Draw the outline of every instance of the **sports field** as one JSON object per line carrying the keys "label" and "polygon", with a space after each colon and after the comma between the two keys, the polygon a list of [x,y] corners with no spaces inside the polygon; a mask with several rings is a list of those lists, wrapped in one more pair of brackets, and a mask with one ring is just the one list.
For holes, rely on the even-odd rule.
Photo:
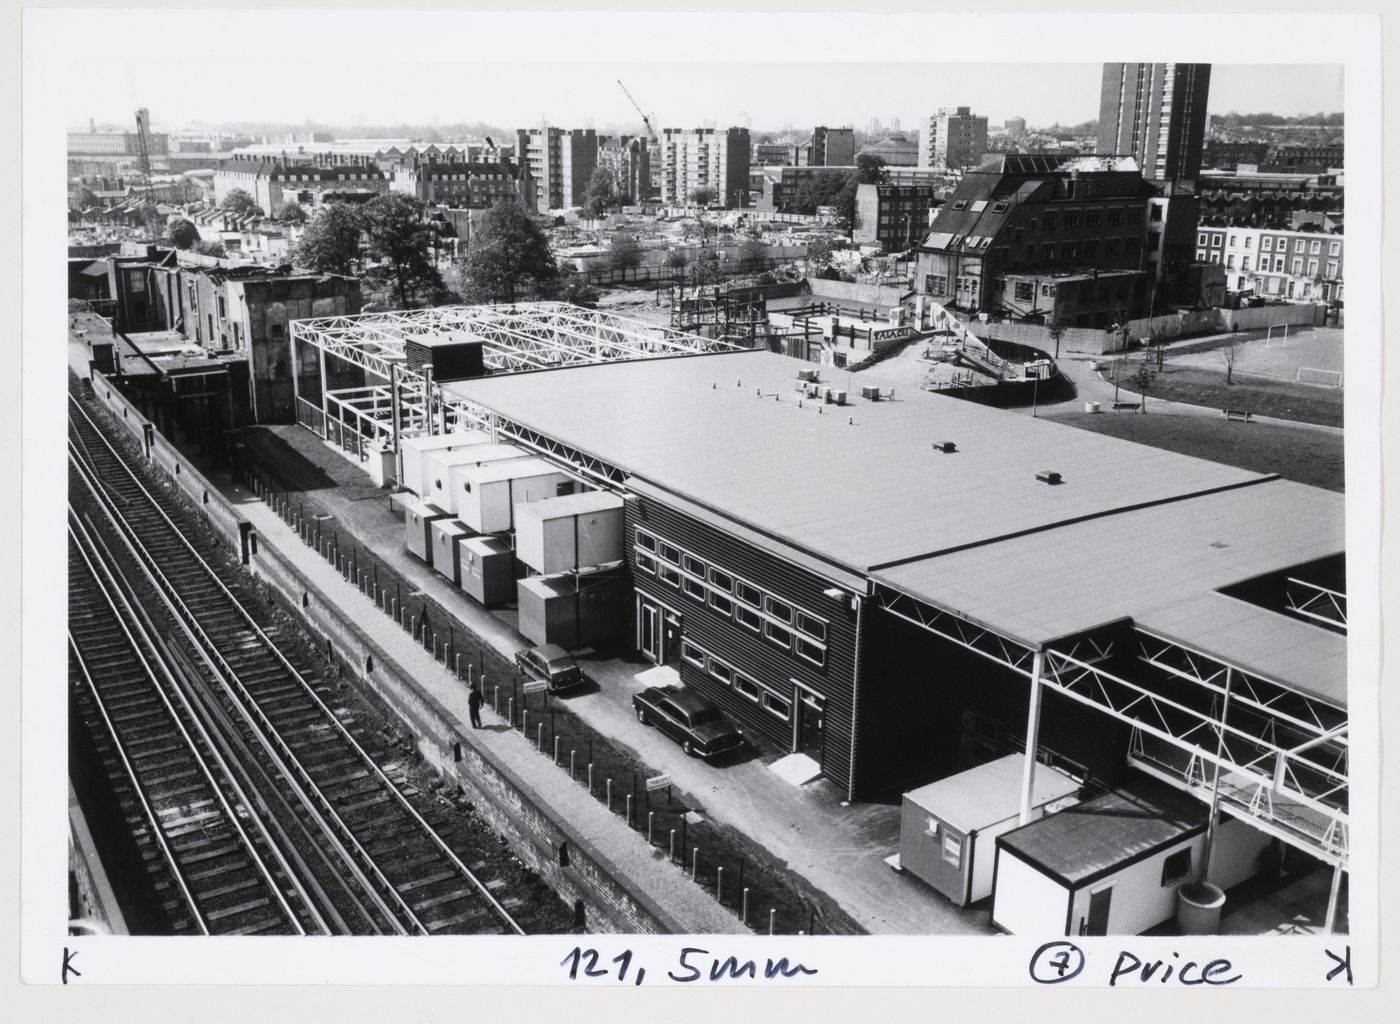
{"label": "sports field", "polygon": [[1236,346],[1233,377],[1257,378],[1329,388],[1340,387],[1343,381],[1344,359],[1343,330],[1339,328],[1289,326],[1285,335],[1282,328],[1274,328],[1271,336],[1263,330],[1213,338],[1168,349],[1165,360],[1177,366],[1225,372],[1226,356],[1232,344]]}

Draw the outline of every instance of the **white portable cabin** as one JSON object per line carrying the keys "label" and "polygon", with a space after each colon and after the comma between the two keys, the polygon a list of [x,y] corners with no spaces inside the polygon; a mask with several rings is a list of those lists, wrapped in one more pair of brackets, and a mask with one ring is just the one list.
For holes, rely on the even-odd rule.
{"label": "white portable cabin", "polygon": [[529,577],[517,580],[518,630],[535,644],[554,643],[567,648],[587,646],[609,641],[621,635],[625,627],[629,598],[625,575],[616,569],[603,572]]}
{"label": "white portable cabin", "polygon": [[444,518],[431,523],[433,547],[433,568],[456,585],[460,585],[462,581],[460,542],[472,536],[472,531],[456,519]]}
{"label": "white portable cabin", "polygon": [[[1200,876],[1208,809],[1203,802],[1154,779],[1135,779],[1128,785],[999,836],[997,842],[992,922],[996,928],[1017,935],[1137,935],[1162,923],[1176,914],[1178,887]],[[1232,821],[1219,832],[1217,852],[1251,842],[1261,834],[1239,821]]]}
{"label": "white portable cabin", "polygon": [[423,470],[423,457],[430,453],[448,451],[471,445],[488,444],[491,439],[488,433],[478,430],[467,430],[451,433],[401,438],[400,444],[403,466],[403,477],[400,485],[425,499],[431,497],[425,490]]}
{"label": "white portable cabin", "polygon": [[515,511],[516,552],[521,561],[539,573],[550,574],[623,561],[623,498],[607,491],[592,491],[517,505]]}
{"label": "white portable cabin", "polygon": [[459,468],[476,466],[487,463],[529,458],[529,453],[522,449],[506,446],[481,443],[425,454],[422,463],[423,483],[426,499],[453,513],[457,513],[458,497],[462,490],[461,477],[453,474]]}
{"label": "white portable cabin", "polygon": [[472,466],[464,465],[456,478],[459,486],[453,493],[455,514],[467,525],[480,534],[510,531],[514,523],[514,509],[516,505],[572,493],[577,485],[573,478],[545,460],[537,458],[524,458]]}
{"label": "white portable cabin", "polygon": [[431,527],[434,522],[451,517],[449,513],[428,501],[419,501],[408,506],[405,511],[406,537],[406,547],[414,555],[431,566],[433,559],[433,547]]}
{"label": "white portable cabin", "polygon": [[472,467],[502,462],[539,457],[527,450],[514,445],[500,444],[484,444],[463,451],[471,457],[454,463],[448,471],[448,484],[451,491],[450,501],[455,505],[460,503],[461,496],[467,492],[471,479],[463,474]]}
{"label": "white portable cabin", "polygon": [[[900,842],[900,866],[961,906],[976,902],[992,894],[997,836],[1018,826],[1025,755],[1011,754],[903,794]],[[1034,819],[1075,802],[1080,782],[1048,766],[1036,765],[1031,805]]]}
{"label": "white portable cabin", "polygon": [[508,543],[494,535],[467,537],[459,541],[460,585],[464,592],[483,605],[488,606],[509,602],[516,597],[515,557]]}

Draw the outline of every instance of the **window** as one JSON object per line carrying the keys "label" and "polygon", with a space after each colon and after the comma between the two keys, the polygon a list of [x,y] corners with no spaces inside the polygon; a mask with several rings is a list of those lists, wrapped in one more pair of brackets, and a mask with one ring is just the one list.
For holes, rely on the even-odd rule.
{"label": "window", "polygon": [[1066,212],[1064,218],[1064,226],[1067,230],[1079,226],[1080,215],[1076,212]]}
{"label": "window", "polygon": [[961,860],[961,837],[950,834],[945,834],[942,841],[942,858],[944,862],[955,868],[959,868]]}
{"label": "window", "polygon": [[711,657],[708,662],[708,670],[710,675],[719,682],[726,686],[731,685],[734,675],[732,668],[722,662],[718,661]]}
{"label": "window", "polygon": [[717,589],[727,593],[732,592],[733,586],[733,579],[730,575],[712,565],[709,569],[708,578],[710,584]]}
{"label": "window", "polygon": [[1096,239],[1083,243],[1083,256],[1087,259],[1092,259],[1098,257],[1099,243]]}
{"label": "window", "polygon": [[800,636],[795,636],[793,648],[795,653],[800,657],[820,667],[824,666],[825,656],[825,648]]}
{"label": "window", "polygon": [[1118,209],[1108,210],[1106,217],[1106,224],[1110,226],[1116,226],[1122,223],[1123,210]]}
{"label": "window", "polygon": [[1046,244],[1041,246],[1041,260],[1053,260],[1055,256],[1055,246],[1052,244]]}
{"label": "window", "polygon": [[1321,251],[1321,244],[1319,240],[1312,240],[1309,251],[1311,255],[1318,255]]}
{"label": "window", "polygon": [[1223,235],[1217,233],[1212,235],[1211,244],[1213,248],[1218,248],[1222,246],[1223,242]]}
{"label": "window", "polygon": [[1265,252],[1271,252],[1273,248],[1273,240],[1272,236],[1264,236],[1261,242],[1261,249]]}
{"label": "window", "polygon": [[679,588],[681,584],[681,577],[679,572],[675,569],[663,563],[659,565],[657,573],[658,577],[664,582],[673,587]]}
{"label": "window", "polygon": [[1334,280],[1337,276],[1339,267],[1337,261],[1333,260],[1328,260],[1326,266],[1326,278],[1329,280]]}
{"label": "window", "polygon": [[761,592],[754,586],[742,580],[736,580],[734,592],[738,599],[756,608],[761,606]]}
{"label": "window", "polygon": [[717,592],[711,591],[709,595],[709,601],[710,607],[719,613],[727,617],[732,615],[733,609],[733,603],[729,597]]}
{"label": "window", "polygon": [[740,674],[734,674],[732,680],[733,689],[741,695],[755,702],[760,700],[760,689],[754,681]]}
{"label": "window", "polygon": [[1228,245],[1231,249],[1237,246],[1238,240],[1237,236],[1232,235],[1229,236]]}
{"label": "window", "polygon": [[687,640],[683,639],[681,643],[680,653],[683,660],[699,668],[703,669],[705,665],[705,656],[703,651]]}
{"label": "window", "polygon": [[763,629],[764,636],[780,647],[791,648],[793,636],[789,630],[770,621],[765,621]]}
{"label": "window", "polygon": [[1107,259],[1116,259],[1119,253],[1119,241],[1115,239],[1111,239],[1104,242],[1104,257]]}
{"label": "window", "polygon": [[791,711],[790,702],[765,691],[762,695],[762,708],[784,721],[790,720]]}
{"label": "window", "polygon": [[992,208],[992,213],[1005,213],[1008,208],[1008,204],[1004,202],[995,202]]}
{"label": "window", "polygon": [[638,552],[636,555],[636,565],[639,570],[649,573],[655,574],[656,570],[656,561],[649,555]]}
{"label": "window", "polygon": [[1042,297],[1049,297],[1053,295],[1053,286],[1049,284],[1042,284],[1041,286],[1040,293]]}
{"label": "window", "polygon": [[706,601],[706,590],[703,583],[687,575],[682,578],[682,589],[685,594],[703,603]]}
{"label": "window", "polygon": [[677,565],[681,562],[679,549],[668,543],[663,541],[658,543],[658,554],[664,560]]}
{"label": "window", "polygon": [[687,553],[682,556],[682,566],[686,572],[701,578],[705,578],[707,567],[705,563],[691,554]]}
{"label": "window", "polygon": [[826,623],[800,610],[797,613],[796,623],[798,630],[820,641],[826,641]]}
{"label": "window", "polygon": [[1133,208],[1126,211],[1126,223],[1130,225],[1140,224],[1142,221],[1142,210],[1137,208]]}
{"label": "window", "polygon": [[1247,249],[1252,247],[1252,242],[1253,240],[1251,236],[1247,236],[1244,240],[1244,247]]}
{"label": "window", "polygon": [[1242,260],[1241,269],[1245,272],[1249,272],[1251,269],[1251,257],[1245,255]]}
{"label": "window", "polygon": [[1031,301],[1034,297],[1034,286],[1033,282],[1018,281],[1015,284],[1015,298],[1019,301]]}
{"label": "window", "polygon": [[1197,246],[1206,246],[1208,243],[1208,235],[1205,233],[1198,233]]}
{"label": "window", "polygon": [[1300,258],[1296,258],[1292,260],[1291,268],[1291,272],[1294,276],[1303,274],[1304,260]]}
{"label": "window", "polygon": [[1096,210],[1086,212],[1084,219],[1085,227],[1094,227],[1099,225],[1101,221],[1101,212]]}
{"label": "window", "polygon": [[1302,254],[1305,250],[1305,243],[1303,239],[1297,239],[1295,242],[1294,249],[1295,253]]}
{"label": "window", "polygon": [[1282,255],[1276,255],[1274,259],[1274,271],[1278,273],[1284,272],[1286,263],[1286,257]]}
{"label": "window", "polygon": [[1188,847],[1170,854],[1163,862],[1161,886],[1173,885],[1186,879],[1191,874],[1191,849]]}
{"label": "window", "polygon": [[1204,250],[1196,250],[1196,261],[1205,261],[1207,257],[1207,252]]}
{"label": "window", "polygon": [[1228,255],[1226,258],[1225,265],[1227,269],[1234,269],[1235,265],[1235,255]]}
{"label": "window", "polygon": [[968,204],[968,200],[958,200],[953,203],[953,210],[960,211],[967,209]]}
{"label": "window", "polygon": [[653,552],[656,550],[656,539],[652,536],[638,529],[636,533],[636,540],[637,546]]}
{"label": "window", "polygon": [[1311,258],[1307,263],[1307,274],[1311,277],[1315,277],[1318,275],[1319,261]]}
{"label": "window", "polygon": [[[1328,255],[1333,256],[1339,256],[1341,253],[1341,242],[1329,242]],[[1301,246],[1299,250],[1301,252]]]}
{"label": "window", "polygon": [[733,614],[736,621],[755,632],[762,631],[763,619],[753,610],[741,604],[736,604],[733,608]]}
{"label": "window", "polygon": [[1057,213],[1049,212],[1043,215],[1043,225],[1046,231],[1056,230],[1057,225]]}
{"label": "window", "polygon": [[768,615],[785,623],[791,623],[793,619],[793,609],[784,602],[770,596],[764,599],[764,609]]}

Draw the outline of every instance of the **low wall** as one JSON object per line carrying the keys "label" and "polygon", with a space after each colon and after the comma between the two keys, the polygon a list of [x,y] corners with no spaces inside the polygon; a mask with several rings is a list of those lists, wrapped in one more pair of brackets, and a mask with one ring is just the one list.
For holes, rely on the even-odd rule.
{"label": "low wall", "polygon": [[[371,639],[363,635],[319,588],[308,582],[277,548],[264,542],[250,558],[251,569],[292,609],[300,609],[309,626],[340,659],[345,673],[389,707],[415,735],[420,752],[437,771],[459,784],[485,820],[510,842],[512,851],[567,901],[584,900],[589,931],[677,933],[687,930],[644,895],[630,893],[607,858],[580,835],[550,819],[545,801],[503,766],[495,765],[463,738],[452,715],[425,692]],[[184,496],[203,511],[206,520],[237,549],[246,519],[193,465],[159,433],[152,430],[151,461]],[[105,376],[93,374],[94,394],[133,438],[144,445],[147,420]],[[569,845],[569,866],[559,867],[559,847]],[[375,667],[366,672],[369,657]]]}
{"label": "low wall", "polygon": [[[1010,342],[1054,354],[1057,346],[1048,329],[1042,325],[1010,322],[990,322],[970,321],[965,325],[976,337],[985,342],[991,340]],[[1066,328],[1059,340],[1059,351],[1097,355],[1109,354],[1122,348],[1122,337],[1120,333],[1087,328]]]}
{"label": "low wall", "polygon": [[1156,317],[1130,320],[1127,325],[1131,337],[1147,342],[1156,333],[1159,338],[1167,340],[1220,331],[1223,322],[1221,318],[1222,310],[1213,308],[1204,310],[1179,312]]}
{"label": "low wall", "polygon": [[876,307],[885,310],[898,306],[911,293],[903,289],[874,285],[865,285],[808,277],[807,282],[811,289],[812,301],[819,302],[824,300]]}
{"label": "low wall", "polygon": [[1219,310],[1225,330],[1246,330],[1263,329],[1277,324],[1300,325],[1321,325],[1325,323],[1327,308],[1325,304],[1289,304],[1232,310],[1226,309]]}

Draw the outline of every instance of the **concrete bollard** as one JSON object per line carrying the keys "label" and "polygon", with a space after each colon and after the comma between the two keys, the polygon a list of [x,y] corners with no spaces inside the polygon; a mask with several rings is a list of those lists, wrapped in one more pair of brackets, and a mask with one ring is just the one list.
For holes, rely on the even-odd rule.
{"label": "concrete bollard", "polygon": [[461,665],[461,659],[460,652],[454,656],[454,672],[459,680],[462,678]]}
{"label": "concrete bollard", "polygon": [[608,778],[605,783],[606,799],[606,805],[609,812],[612,810],[612,779]]}
{"label": "concrete bollard", "polygon": [[675,864],[676,850],[676,829],[673,828],[669,830],[669,854],[668,858],[671,863]]}
{"label": "concrete bollard", "polygon": [[716,900],[723,906],[723,867],[718,865],[716,876]]}
{"label": "concrete bollard", "polygon": [[629,793],[625,795],[625,819],[629,829],[633,824],[632,806],[633,804],[633,795]]}
{"label": "concrete bollard", "polygon": [[542,722],[538,725],[537,732],[537,748],[542,754],[543,750],[543,739],[544,723]]}
{"label": "concrete bollard", "polygon": [[528,737],[528,708],[523,706],[522,705],[521,725],[522,735]]}
{"label": "concrete bollard", "polygon": [[514,697],[508,698],[508,713],[510,726],[514,728]]}
{"label": "concrete bollard", "polygon": [[647,836],[649,846],[654,845],[654,812],[648,810],[647,825]]}
{"label": "concrete bollard", "polygon": [[576,751],[570,750],[570,756],[569,769],[571,781],[575,780],[576,776],[575,767],[575,761]]}
{"label": "concrete bollard", "polygon": [[741,906],[741,923],[747,926],[748,922],[749,902],[749,888],[745,887],[742,891]]}
{"label": "concrete bollard", "polygon": [[691,863],[691,873],[692,881],[698,880],[698,864],[699,846],[693,847]]}
{"label": "concrete bollard", "polygon": [[771,935],[775,934],[775,923],[776,909],[770,909],[769,916],[768,934]]}
{"label": "concrete bollard", "polygon": [[557,767],[559,763],[560,745],[560,739],[556,734],[553,739],[553,762]]}
{"label": "concrete bollard", "polygon": [[592,796],[594,792],[594,781],[593,764],[590,762],[587,766],[587,771],[588,791],[590,796]]}

